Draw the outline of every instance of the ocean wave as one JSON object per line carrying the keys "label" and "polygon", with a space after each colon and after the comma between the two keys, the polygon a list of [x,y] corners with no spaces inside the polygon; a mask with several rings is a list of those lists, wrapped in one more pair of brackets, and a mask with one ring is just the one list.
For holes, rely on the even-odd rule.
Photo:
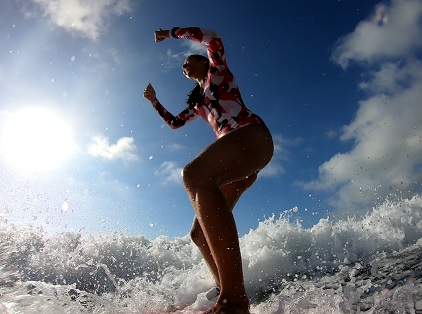
{"label": "ocean wave", "polygon": [[[268,218],[240,239],[247,292],[251,299],[252,309],[259,313],[318,313],[325,306],[325,313],[347,313],[363,308],[373,314],[390,298],[390,306],[403,306],[390,293],[412,288],[414,296],[421,292],[421,263],[422,227],[422,197],[416,194],[413,198],[399,201],[385,201],[363,217],[336,221],[322,219],[311,228],[305,229],[300,224],[290,222],[288,213]],[[205,292],[213,286],[212,279],[200,254],[188,236],[172,239],[162,236],[152,240],[142,236],[130,237],[120,233],[93,236],[74,233],[63,233],[48,237],[40,228],[20,227],[4,224],[1,229],[0,262],[0,308],[6,313],[52,313],[76,313],[80,312],[105,313],[148,313],[179,310],[184,313],[200,311],[212,305],[205,297]],[[412,304],[414,311],[422,311],[422,305],[415,300]]]}

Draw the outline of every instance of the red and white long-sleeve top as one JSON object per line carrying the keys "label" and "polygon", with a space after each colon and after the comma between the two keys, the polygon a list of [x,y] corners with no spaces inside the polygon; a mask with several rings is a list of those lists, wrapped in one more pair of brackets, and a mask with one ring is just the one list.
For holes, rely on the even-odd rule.
{"label": "red and white long-sleeve top", "polygon": [[195,119],[199,116],[208,121],[216,136],[218,138],[239,127],[253,122],[263,123],[259,117],[246,107],[243,101],[234,77],[227,66],[224,46],[221,39],[216,33],[196,27],[191,27],[187,28],[174,28],[172,31],[172,37],[188,39],[201,43],[207,47],[207,53],[210,63],[208,73],[203,85],[202,84],[203,103],[198,103],[193,107],[187,107],[175,117],[157,100],[153,102],[153,106],[166,124],[170,127],[174,129],[178,128]]}

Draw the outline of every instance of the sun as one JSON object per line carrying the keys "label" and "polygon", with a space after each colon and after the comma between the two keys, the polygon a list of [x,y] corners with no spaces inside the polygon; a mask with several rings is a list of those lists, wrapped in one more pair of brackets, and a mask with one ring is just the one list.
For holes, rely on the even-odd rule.
{"label": "sun", "polygon": [[38,174],[56,169],[62,165],[75,149],[71,128],[57,115],[52,111],[42,107],[28,107],[12,114],[7,120],[4,126],[2,137],[2,152],[9,164],[22,173],[27,174]]}

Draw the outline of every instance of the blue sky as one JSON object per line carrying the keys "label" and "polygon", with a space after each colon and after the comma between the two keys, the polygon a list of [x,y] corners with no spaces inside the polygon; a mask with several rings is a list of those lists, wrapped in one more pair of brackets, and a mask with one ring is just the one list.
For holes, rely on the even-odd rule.
{"label": "blue sky", "polygon": [[333,219],[363,214],[375,204],[389,197],[410,197],[421,191],[422,175],[422,25],[422,2],[418,0],[396,1],[262,1],[256,2],[232,1],[142,1],[120,0],[96,1],[68,0],[4,0],[0,14],[0,174],[1,182],[0,217],[5,224],[29,224],[42,227],[45,232],[109,233],[115,231],[152,238],[162,235],[170,237],[187,235],[194,216],[179,176],[182,167],[215,138],[208,125],[200,119],[174,132],[165,126],[147,101],[142,98],[142,90],[151,81],[162,103],[175,115],[184,108],[186,96],[193,84],[181,74],[181,63],[191,53],[203,53],[202,47],[183,40],[169,40],[156,44],[153,39],[154,29],[178,26],[198,26],[218,31],[225,44],[229,66],[236,77],[246,104],[266,121],[274,136],[276,147],[274,158],[255,184],[240,200],[235,212],[240,234],[245,234],[266,217],[291,210],[293,221],[299,219],[306,228],[328,215]]}

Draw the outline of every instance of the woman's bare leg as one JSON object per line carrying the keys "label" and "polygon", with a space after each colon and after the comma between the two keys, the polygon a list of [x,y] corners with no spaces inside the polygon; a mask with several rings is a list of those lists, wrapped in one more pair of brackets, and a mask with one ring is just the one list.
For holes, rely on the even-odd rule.
{"label": "woman's bare leg", "polygon": [[[217,267],[212,255],[204,234],[196,217],[195,217],[191,231],[190,235],[194,243],[196,244],[204,258],[213,276],[217,286],[220,287],[219,276]],[[235,205],[242,194],[253,184],[257,177],[257,173],[255,173],[250,176],[241,180],[221,186],[220,189],[223,193],[225,199],[229,207],[233,210]]]}
{"label": "woman's bare leg", "polygon": [[220,296],[215,307],[209,313],[218,313],[230,311],[230,313],[248,313],[249,302],[245,290],[243,278],[242,265],[238,235],[234,219],[230,208],[220,187],[231,182],[237,181],[250,175],[265,167],[272,157],[273,145],[270,133],[264,126],[257,124],[252,124],[236,130],[226,135],[209,146],[194,160],[184,168],[183,175],[185,186],[195,211],[196,217],[205,237],[210,251],[217,268],[221,290]]}

